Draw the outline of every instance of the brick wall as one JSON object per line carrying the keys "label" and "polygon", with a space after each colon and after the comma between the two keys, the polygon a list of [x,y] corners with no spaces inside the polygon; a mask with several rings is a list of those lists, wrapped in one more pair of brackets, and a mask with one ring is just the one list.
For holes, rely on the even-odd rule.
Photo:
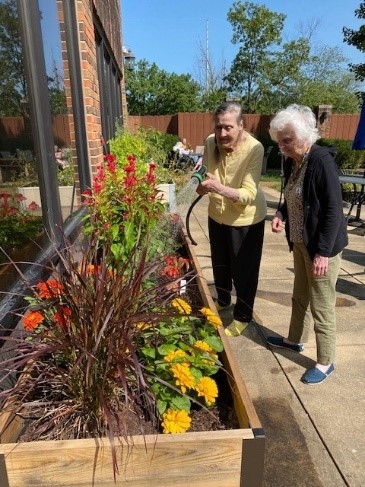
{"label": "brick wall", "polygon": [[[125,97],[123,61],[122,56],[120,0],[79,0],[76,2],[77,8],[77,18],[79,42],[81,65],[82,89],[82,96],[84,103],[87,144],[91,173],[95,174],[96,166],[103,161],[103,149],[100,137],[102,132],[100,98],[97,68],[94,16],[105,33],[106,40],[114,56],[114,60],[121,73],[121,96],[123,101],[123,92]],[[62,0],[57,0],[58,14],[60,25],[64,74],[67,104],[70,110],[69,123],[71,145],[75,155],[76,140],[74,122],[72,114],[72,103],[69,67],[63,17]]]}

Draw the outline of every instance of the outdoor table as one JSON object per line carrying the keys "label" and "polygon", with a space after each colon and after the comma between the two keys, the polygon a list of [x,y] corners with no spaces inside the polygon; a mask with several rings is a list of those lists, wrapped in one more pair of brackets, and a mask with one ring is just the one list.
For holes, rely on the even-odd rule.
{"label": "outdoor table", "polygon": [[365,225],[365,223],[360,217],[361,211],[361,207],[365,202],[365,190],[364,192],[365,184],[365,176],[347,175],[340,175],[339,178],[341,185],[346,184],[353,184],[353,194],[351,200],[351,205],[349,211],[347,215],[348,219],[354,205],[357,205],[356,213],[355,217],[350,219],[352,220],[347,223],[352,226],[361,226]]}

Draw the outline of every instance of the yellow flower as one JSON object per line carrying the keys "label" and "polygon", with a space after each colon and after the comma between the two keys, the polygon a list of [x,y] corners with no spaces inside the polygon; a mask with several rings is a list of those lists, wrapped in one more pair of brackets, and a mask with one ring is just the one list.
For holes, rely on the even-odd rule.
{"label": "yellow flower", "polygon": [[212,352],[212,349],[209,344],[201,340],[198,340],[194,343],[194,347],[197,348],[202,351],[209,352],[209,353]]}
{"label": "yellow flower", "polygon": [[182,363],[187,364],[189,363],[184,361],[180,360],[188,356],[187,355],[186,352],[180,349],[176,350],[175,350],[169,353],[164,357],[164,361],[169,363],[174,362]]}
{"label": "yellow flower", "polygon": [[191,419],[188,414],[186,410],[178,410],[168,409],[163,415],[163,420],[162,424],[163,428],[163,433],[167,434],[172,433],[185,433],[191,424]]}
{"label": "yellow flower", "polygon": [[176,380],[176,386],[180,386],[182,393],[186,394],[187,388],[195,388],[195,379],[190,371],[189,365],[185,363],[181,364],[178,363],[171,366],[171,370]]}
{"label": "yellow flower", "polygon": [[213,325],[216,329],[221,326],[222,326],[222,322],[219,316],[213,312],[210,308],[203,307],[200,311],[206,318],[209,323]]}
{"label": "yellow flower", "polygon": [[199,381],[195,389],[199,396],[203,396],[207,405],[209,406],[215,403],[215,400],[218,396],[218,389],[217,385],[215,381],[209,377],[202,377]]}
{"label": "yellow flower", "polygon": [[202,352],[208,352],[212,359],[216,360],[218,359],[218,355],[214,353],[213,349],[211,348],[209,344],[201,340],[197,340],[194,344],[193,346]]}
{"label": "yellow flower", "polygon": [[187,315],[191,314],[192,309],[191,308],[191,307],[187,302],[180,298],[175,298],[171,303],[173,307],[174,307],[182,314],[187,314]]}

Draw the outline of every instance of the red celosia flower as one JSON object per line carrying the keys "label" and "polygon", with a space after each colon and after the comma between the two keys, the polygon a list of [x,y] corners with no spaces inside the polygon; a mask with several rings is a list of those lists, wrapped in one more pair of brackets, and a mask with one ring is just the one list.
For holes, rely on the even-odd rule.
{"label": "red celosia flower", "polygon": [[102,186],[99,181],[95,180],[94,179],[93,187],[93,191],[96,193],[100,193],[100,192],[102,188]]}
{"label": "red celosia flower", "polygon": [[40,208],[38,204],[36,202],[32,201],[28,206],[28,209],[32,211],[36,210]]}
{"label": "red celosia flower", "polygon": [[44,321],[44,316],[38,311],[32,311],[23,317],[23,326],[25,330],[30,331],[34,330],[38,325]]}
{"label": "red celosia flower", "polygon": [[134,176],[128,176],[124,179],[124,183],[126,187],[130,187],[135,186],[137,182],[137,178]]}
{"label": "red celosia flower", "polygon": [[105,157],[106,162],[107,164],[108,170],[112,173],[114,173],[116,170],[116,160],[114,155],[112,154],[107,154]]}
{"label": "red celosia flower", "polygon": [[63,290],[63,286],[58,281],[54,280],[50,280],[46,282],[39,282],[37,285],[38,293],[41,299],[51,299],[56,297],[60,295]]}
{"label": "red celosia flower", "polygon": [[15,193],[14,200],[18,202],[19,202],[23,201],[27,199],[23,194],[19,193],[17,193],[16,195]]}
{"label": "red celosia flower", "polygon": [[156,164],[154,162],[150,162],[149,165],[149,170],[147,176],[147,182],[149,183],[153,183],[155,179],[154,173],[155,167],[156,169]]}
{"label": "red celosia flower", "polygon": [[17,214],[18,212],[18,208],[16,208],[11,206],[6,208],[4,213],[6,217],[7,216],[12,216]]}

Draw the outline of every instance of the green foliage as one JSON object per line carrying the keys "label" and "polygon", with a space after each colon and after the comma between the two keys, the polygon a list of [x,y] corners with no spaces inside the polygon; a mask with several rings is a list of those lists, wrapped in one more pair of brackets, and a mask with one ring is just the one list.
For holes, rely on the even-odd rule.
{"label": "green foliage", "polygon": [[239,49],[237,54],[232,63],[231,71],[227,77],[231,93],[232,92],[241,94],[243,107],[246,113],[255,113],[257,108],[258,90],[259,81],[265,66],[265,62],[270,55],[275,46],[281,42],[281,33],[285,19],[285,15],[272,12],[267,7],[258,5],[250,2],[244,2],[236,1],[229,10],[227,17],[233,28],[232,44],[239,44]]}
{"label": "green foliage", "polygon": [[163,70],[159,69],[155,63],[151,65],[145,60],[141,60],[136,63],[134,70],[126,72],[126,91],[129,115],[157,115],[172,114],[180,112],[195,112],[200,110],[199,94],[200,88],[197,82],[194,81],[189,74],[179,75],[172,73],[170,74]]}
{"label": "green foliage", "polygon": [[61,186],[73,186],[75,177],[73,165],[69,164],[63,168],[58,168],[57,176],[58,180],[58,185]]}
{"label": "green foliage", "polygon": [[231,70],[226,78],[229,84],[230,95],[241,100],[245,112],[266,114],[275,113],[278,109],[293,103],[301,103],[312,107],[324,103],[332,105],[336,113],[356,113],[359,108],[358,92],[361,88],[356,81],[354,75],[348,72],[345,66],[346,59],[338,49],[327,46],[316,47],[311,44],[311,37],[302,36],[282,44],[282,32],[284,25],[285,15],[269,11],[266,7],[249,2],[236,1],[228,13],[228,19],[233,28],[232,42],[239,45],[238,52],[232,63]]}
{"label": "green foliage", "polygon": [[111,151],[119,161],[126,161],[129,154],[134,155],[140,164],[152,161],[157,165],[156,170],[156,177],[159,182],[172,182],[172,176],[165,167],[169,152],[178,140],[177,136],[170,134],[165,134],[153,128],[146,128],[139,127],[136,133],[133,134],[122,127],[118,127],[114,138],[109,141],[109,146]]}
{"label": "green foliage", "polygon": [[[0,248],[11,254],[13,250],[23,247],[35,239],[44,230],[42,218],[34,215],[29,211],[24,209],[21,202],[25,199],[22,195],[3,192],[0,195]],[[4,261],[5,257],[0,252],[0,262]]]}
{"label": "green foliage", "polygon": [[[157,403],[158,411],[161,417],[169,409],[182,409],[189,413],[191,409],[191,401],[200,402],[197,390],[197,386],[202,378],[211,376],[217,373],[221,365],[218,359],[218,353],[223,350],[222,343],[216,332],[216,328],[221,325],[220,319],[206,308],[202,308],[201,313],[205,314],[206,318],[203,322],[201,316],[191,316],[191,306],[185,301],[180,298],[175,298],[171,304],[179,310],[180,315],[170,318],[168,322],[164,320],[158,322],[153,326],[148,322],[138,324],[144,331],[140,349],[146,369],[150,374],[149,378]],[[207,407],[216,401],[214,397],[210,403],[208,393],[205,400]],[[189,395],[185,395],[188,391]]]}
{"label": "green foliage", "polygon": [[116,156],[118,160],[123,161],[127,160],[128,155],[134,155],[137,159],[139,163],[147,163],[152,160],[158,165],[162,165],[165,160],[167,152],[171,147],[167,148],[168,140],[169,142],[171,136],[167,136],[155,129],[151,128],[147,129],[139,127],[136,133],[134,134],[126,130],[122,127],[118,127],[114,138],[109,141],[110,151]]}
{"label": "green foliage", "polygon": [[[151,237],[163,215],[165,208],[159,200],[155,176],[155,164],[138,162],[134,156],[130,155],[121,160],[110,154],[106,158],[106,165],[98,168],[98,172],[93,181],[92,194],[88,190],[84,195],[89,210],[85,220],[85,231],[86,235],[98,234],[100,246],[109,245],[114,257],[114,262],[123,262],[127,261],[132,250],[136,247],[148,248],[148,258],[156,254],[158,248],[161,244],[156,237],[152,242]],[[149,246],[145,245],[148,238]]]}
{"label": "green foliage", "polygon": [[[355,30],[344,27],[343,30],[344,37],[344,41],[348,44],[354,46],[359,50],[365,54],[365,24],[360,26],[359,30]],[[350,64],[351,71],[355,74],[356,78],[360,80],[365,80],[365,63],[361,63],[357,64]],[[360,2],[359,8],[355,10],[355,16],[359,19],[365,19],[365,1]]]}
{"label": "green foliage", "polygon": [[26,84],[23,64],[20,34],[16,0],[6,0],[0,3],[0,97],[1,101],[0,116],[17,116],[22,115],[21,100],[26,98]]}
{"label": "green foliage", "polygon": [[352,141],[348,140],[330,139],[321,139],[316,142],[320,145],[330,146],[334,146],[337,150],[336,158],[336,162],[340,168],[350,169],[354,170],[365,167],[365,150],[352,150]]}

